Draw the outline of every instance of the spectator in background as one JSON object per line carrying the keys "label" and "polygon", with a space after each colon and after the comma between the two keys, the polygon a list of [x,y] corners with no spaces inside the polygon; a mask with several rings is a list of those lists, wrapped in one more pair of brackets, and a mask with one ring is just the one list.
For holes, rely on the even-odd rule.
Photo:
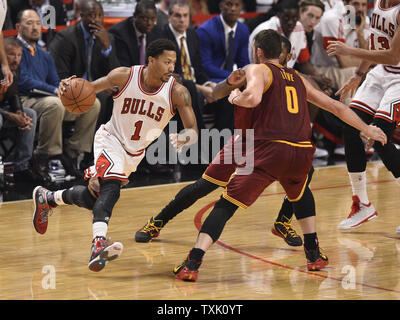
{"label": "spectator in background", "polygon": [[[318,72],[310,62],[310,55],[305,30],[303,24],[299,19],[299,5],[297,0],[283,0],[276,5],[276,14],[277,15],[257,26],[251,34],[249,42],[251,45],[257,33],[262,30],[271,29],[275,30],[289,39],[292,45],[291,59],[288,63],[288,67],[294,67],[302,73],[309,76],[312,80],[316,82],[319,87],[330,95],[332,82],[329,78],[325,77],[322,73]],[[315,27],[323,13],[323,3],[314,3],[310,4],[309,0],[307,3],[302,2],[302,7],[300,16],[303,17],[303,21],[307,26],[307,28],[310,32]],[[315,18],[306,23],[306,17],[311,13]],[[249,57],[252,61],[251,48],[249,45]]]}
{"label": "spectator in background", "polygon": [[367,0],[346,0],[343,2],[347,5],[354,7],[355,15],[355,26],[345,25],[344,31],[345,41],[348,45],[359,48],[367,49],[369,48],[370,26],[370,18],[367,16],[368,2]]}
{"label": "spectator in background", "polygon": [[14,75],[13,83],[9,87],[1,85],[0,88],[0,129],[17,128],[15,144],[16,144],[15,150],[14,168],[13,170],[14,180],[17,184],[22,183],[30,183],[37,182],[37,176],[31,169],[30,165],[34,144],[34,140],[37,120],[36,113],[33,109],[26,108],[22,108],[21,102],[18,93],[19,67],[22,55],[22,44],[14,37],[5,38],[4,44],[9,66]]}
{"label": "spectator in background", "polygon": [[[49,11],[46,9],[49,5],[54,7],[56,16],[55,17],[55,25],[67,25],[67,16],[64,4],[63,4],[62,0],[13,0],[9,1],[10,13],[11,19],[14,26],[17,22],[18,13],[24,10],[29,9],[35,10],[39,16],[42,23],[44,15],[49,14]],[[53,29],[49,29],[48,33],[42,34],[38,42],[38,45],[45,49],[49,43],[50,43],[55,33]]]}
{"label": "spectator in background", "polygon": [[146,63],[145,52],[147,45],[152,41],[161,37],[161,29],[155,26],[157,19],[157,13],[154,1],[146,0],[141,0],[136,6],[132,17],[130,17],[112,26],[108,31],[114,36],[116,49],[117,57],[121,66],[129,66],[144,64]]}
{"label": "spectator in background", "polygon": [[[342,1],[336,1],[330,0],[330,4],[332,8],[326,11],[322,17],[319,24],[315,28],[315,35],[312,49],[311,62],[319,72],[324,74],[331,79],[332,79],[334,88],[341,88],[344,84],[354,73],[359,62],[357,58],[340,56],[328,57],[326,50],[329,40],[335,41],[336,40],[345,42],[344,27],[344,16],[346,12],[344,5]],[[349,103],[351,101],[345,101],[345,104]]]}
{"label": "spectator in background", "polygon": [[[219,5],[221,1],[222,0],[208,0],[206,1],[208,9],[208,10],[210,14],[217,14],[221,13],[221,10]],[[246,0],[244,1],[243,2],[243,10],[247,12],[255,12],[257,8],[257,2],[259,1],[253,0]],[[197,0],[200,1],[202,0]]]}
{"label": "spectator in background", "polygon": [[31,108],[35,110],[40,121],[37,146],[33,154],[34,163],[38,172],[42,177],[48,175],[48,163],[50,159],[60,159],[68,175],[80,177],[81,173],[78,169],[76,159],[72,159],[63,152],[62,127],[65,112],[69,119],[75,119],[74,133],[65,145],[66,149],[84,152],[91,152],[95,127],[100,106],[98,99],[88,113],[80,115],[69,115],[57,95],[58,86],[60,81],[55,64],[50,54],[36,45],[41,33],[41,21],[35,10],[27,9],[19,13],[16,26],[18,31],[18,38],[23,46],[23,53],[20,66],[21,74],[19,85],[19,91],[21,95],[21,101],[24,108]]}
{"label": "spectator in background", "polygon": [[[204,99],[208,103],[216,101],[212,96],[212,89],[216,84],[210,81],[208,76],[203,69],[202,64],[202,59],[200,53],[200,46],[198,37],[195,30],[190,27],[190,6],[186,1],[180,0],[170,3],[169,12],[169,23],[163,27],[163,38],[166,38],[174,42],[177,48],[177,60],[175,66],[175,73],[179,74],[182,78],[182,83],[188,90],[191,95],[192,101],[192,106],[196,116],[197,125],[199,130],[204,129],[203,113]],[[182,121],[178,121],[178,132],[183,129]],[[198,146],[201,146],[201,137],[199,135]],[[204,155],[204,159],[210,155]]]}
{"label": "spectator in background", "polygon": [[200,129],[204,128],[201,109],[203,105],[200,101],[205,99],[209,102],[214,102],[212,95],[212,89],[216,84],[210,81],[208,76],[203,69],[202,64],[202,59],[200,53],[200,46],[198,37],[194,29],[189,27],[190,15],[190,8],[187,2],[180,0],[171,3],[169,11],[169,23],[163,27],[163,37],[167,38],[173,41],[177,47],[177,61],[175,67],[175,72],[179,74],[183,79],[183,83],[191,93],[193,106],[196,116],[198,127]]}
{"label": "spectator in background", "polygon": [[[49,51],[55,62],[59,78],[64,79],[74,75],[88,80],[93,81],[108,74],[112,69],[116,68],[120,65],[116,54],[116,50],[112,37],[103,26],[104,18],[104,12],[101,4],[94,0],[88,0],[80,4],[80,22],[57,33],[49,47]],[[97,94],[101,104],[101,108],[99,116],[95,119],[94,114],[92,119],[97,121],[96,130],[101,124],[105,123],[111,118],[113,103],[111,89]],[[69,120],[71,114],[66,114],[66,120]],[[76,154],[70,154],[70,157],[76,158]],[[92,159],[92,156],[87,155],[87,159]],[[86,115],[90,118],[90,112]]]}
{"label": "spectator in background", "polygon": [[[227,78],[235,67],[241,68],[249,63],[248,49],[249,39],[249,32],[246,25],[238,21],[243,5],[242,0],[222,0],[219,4],[221,14],[201,24],[196,30],[200,43],[200,52],[203,68],[210,80],[217,83]],[[219,104],[215,108],[215,127],[219,130],[228,129],[233,130],[233,106],[224,98],[213,103]]]}

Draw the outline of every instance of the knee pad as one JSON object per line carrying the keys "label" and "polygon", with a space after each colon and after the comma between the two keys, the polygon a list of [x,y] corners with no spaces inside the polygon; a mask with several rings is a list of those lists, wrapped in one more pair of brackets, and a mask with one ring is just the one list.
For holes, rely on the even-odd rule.
{"label": "knee pad", "polygon": [[65,192],[65,197],[64,202],[70,204],[74,204],[80,207],[83,207],[89,210],[92,210],[94,205],[97,199],[93,197],[89,191],[88,187],[82,185],[78,185],[72,187]]}
{"label": "knee pad", "polygon": [[221,197],[219,201],[215,205],[213,209],[209,215],[204,222],[200,231],[200,233],[205,233],[209,235],[213,240],[213,242],[216,242],[220,236],[227,221],[231,218],[238,207],[232,203]]}
{"label": "knee pad", "polygon": [[111,217],[113,209],[120,196],[121,181],[115,180],[110,180],[106,181],[100,180],[100,193],[94,205],[93,210],[93,222],[104,222],[108,223],[108,222]]}
{"label": "knee pad", "polygon": [[299,220],[310,217],[316,215],[315,208],[315,203],[313,195],[311,191],[308,186],[305,189],[305,190],[301,199],[292,203],[294,212],[295,215],[297,220]]}

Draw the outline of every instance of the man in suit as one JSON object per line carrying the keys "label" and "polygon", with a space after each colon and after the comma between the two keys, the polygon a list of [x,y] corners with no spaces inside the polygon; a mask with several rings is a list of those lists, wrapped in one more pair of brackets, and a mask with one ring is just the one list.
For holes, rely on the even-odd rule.
{"label": "man in suit", "polygon": [[[222,0],[219,4],[221,14],[208,20],[198,27],[196,31],[200,41],[200,52],[202,59],[203,68],[211,80],[217,83],[228,77],[235,65],[240,68],[249,64],[248,50],[249,38],[249,31],[246,25],[238,21],[243,5],[242,0]],[[233,107],[226,98],[217,101],[218,105],[215,108],[215,127],[220,130],[227,128],[233,130]]]}
{"label": "man in suit", "polygon": [[[49,47],[49,51],[55,61],[58,74],[61,79],[67,78],[73,75],[92,81],[104,76],[119,65],[115,47],[113,40],[103,25],[104,17],[104,13],[101,4],[94,0],[91,0],[80,3],[80,22],[57,33]],[[107,122],[111,116],[112,110],[112,90],[106,92],[102,92],[97,95],[101,103],[101,110],[96,123],[96,129],[102,124]]]}
{"label": "man in suit", "polygon": [[146,63],[145,54],[145,50],[148,44],[154,40],[161,38],[161,31],[159,27],[156,27],[157,15],[154,1],[146,0],[141,0],[136,6],[132,17],[130,17],[112,26],[109,31],[114,37],[115,41],[117,56],[121,66],[130,66],[144,64]]}
{"label": "man in suit", "polygon": [[198,37],[194,29],[189,27],[190,23],[190,7],[188,3],[182,0],[178,0],[170,4],[169,11],[169,23],[164,26],[163,31],[163,37],[168,38],[176,44],[177,49],[177,60],[175,66],[175,73],[179,74],[183,80],[183,84],[190,92],[199,130],[204,128],[202,109],[204,105],[204,98],[209,102],[213,102],[212,89],[216,84],[210,81],[202,66],[202,62],[200,54],[200,46]]}

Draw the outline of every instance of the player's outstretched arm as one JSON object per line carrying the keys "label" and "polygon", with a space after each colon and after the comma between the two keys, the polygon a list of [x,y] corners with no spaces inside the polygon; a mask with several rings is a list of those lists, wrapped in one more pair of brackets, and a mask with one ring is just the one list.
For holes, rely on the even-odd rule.
{"label": "player's outstretched arm", "polygon": [[352,110],[342,103],[336,100],[332,99],[328,96],[322,92],[314,88],[307,80],[303,78],[304,83],[307,91],[307,101],[308,101],[317,106],[332,113],[339,118],[351,126],[357,129],[363,133],[368,137],[374,140],[382,143],[382,145],[386,144],[387,140],[387,136],[381,129],[377,127],[372,125],[368,125],[362,120]]}
{"label": "player's outstretched arm", "polygon": [[327,50],[328,56],[338,55],[339,56],[344,56],[349,55],[378,64],[393,65],[397,65],[400,61],[400,28],[397,28],[389,48],[385,50],[369,50],[358,48],[352,47],[348,45],[338,41],[330,41]]}
{"label": "player's outstretched arm", "polygon": [[[96,93],[109,89],[112,89],[117,86],[120,90],[126,84],[129,79],[130,75],[131,69],[127,67],[119,67],[114,69],[107,75],[96,80],[91,83],[94,87]],[[57,93],[59,97],[64,94],[66,88],[69,84],[70,79],[76,78],[76,74],[70,77],[62,80],[61,79]]]}
{"label": "player's outstretched arm", "polygon": [[246,79],[246,74],[244,69],[239,68],[231,73],[228,78],[218,83],[213,89],[213,94],[212,92],[213,98],[217,100],[225,97],[229,95],[234,89],[239,88],[245,85]]}
{"label": "player's outstretched arm", "polygon": [[185,129],[183,132],[170,134],[170,139],[173,146],[179,150],[185,145],[187,146],[193,144],[197,141],[198,137],[198,130],[196,118],[192,106],[192,102],[190,94],[188,90],[182,85],[178,83],[175,83],[172,94],[172,98],[174,109],[178,111]]}
{"label": "player's outstretched arm", "polygon": [[262,96],[268,83],[272,80],[272,76],[270,73],[270,69],[264,65],[258,64],[247,65],[245,70],[246,76],[246,87],[242,92],[237,88],[232,91],[229,96],[228,99],[229,102],[238,106],[249,108],[253,108],[258,106],[262,100]]}

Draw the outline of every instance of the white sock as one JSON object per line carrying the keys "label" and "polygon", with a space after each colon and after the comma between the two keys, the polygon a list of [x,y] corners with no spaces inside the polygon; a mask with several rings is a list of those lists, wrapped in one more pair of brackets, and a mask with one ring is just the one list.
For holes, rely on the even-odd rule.
{"label": "white sock", "polygon": [[108,227],[107,223],[103,222],[94,222],[92,226],[93,234],[93,238],[99,237],[103,237],[106,238],[106,234],[107,234]]}
{"label": "white sock", "polygon": [[359,197],[361,203],[365,204],[369,204],[369,201],[367,193],[366,180],[366,173],[365,171],[363,172],[349,172],[350,182],[351,182],[353,195],[355,195]]}
{"label": "white sock", "polygon": [[63,189],[65,190],[61,190],[55,191],[53,194],[54,198],[54,202],[55,201],[57,205],[66,205],[66,202],[65,204],[62,197],[62,193],[67,189]]}

